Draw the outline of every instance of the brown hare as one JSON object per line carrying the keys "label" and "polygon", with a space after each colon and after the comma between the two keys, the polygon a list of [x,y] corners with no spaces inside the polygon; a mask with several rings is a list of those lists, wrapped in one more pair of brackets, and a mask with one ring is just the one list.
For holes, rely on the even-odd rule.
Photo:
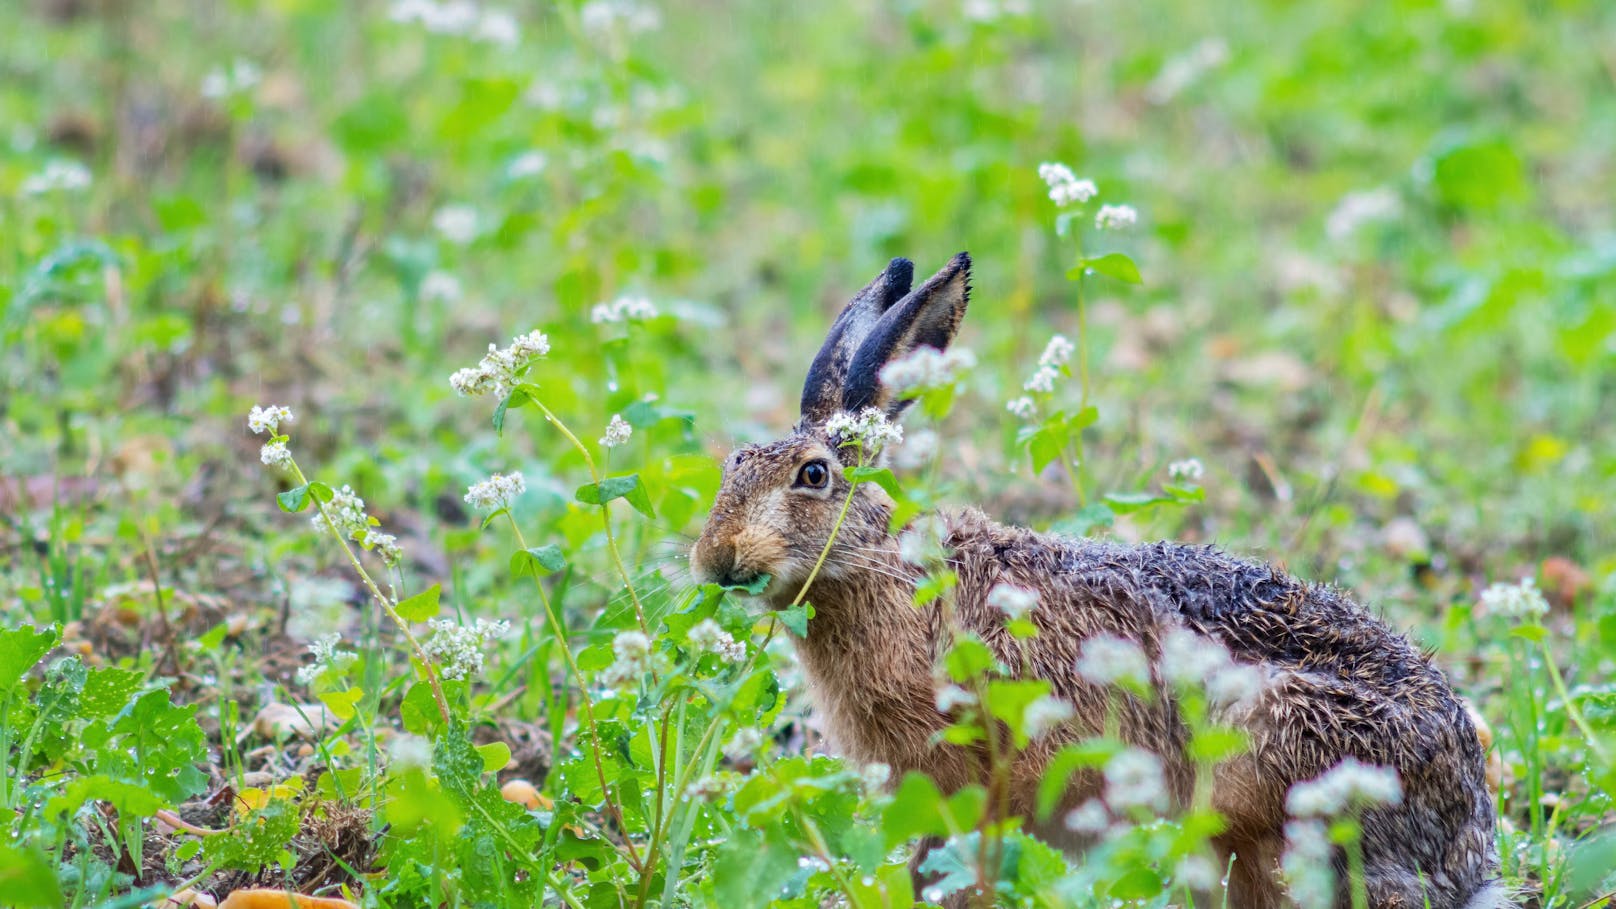
{"label": "brown hare", "polygon": [[[1137,546],[1044,534],[996,523],[974,508],[938,513],[945,562],[957,575],[952,621],[982,637],[1004,663],[1045,679],[1076,710],[1070,723],[1017,756],[1010,805],[1022,817],[1033,814],[1033,795],[1048,760],[1062,745],[1100,731],[1109,693],[1085,679],[1075,666],[1085,641],[1101,636],[1132,640],[1149,657],[1153,684],[1164,693],[1159,654],[1168,635],[1193,634],[1216,642],[1263,680],[1259,693],[1227,719],[1247,732],[1250,751],[1215,771],[1212,801],[1229,825],[1215,843],[1230,871],[1228,906],[1279,907],[1288,901],[1277,873],[1284,842],[1287,791],[1349,759],[1396,770],[1402,785],[1402,801],[1367,810],[1363,845],[1366,889],[1373,907],[1479,909],[1510,904],[1498,882],[1492,807],[1477,730],[1440,671],[1421,650],[1340,592],[1207,547],[1163,542]],[[880,382],[881,367],[925,345],[941,351],[953,340],[968,305],[970,258],[963,253],[913,291],[911,262],[896,258],[837,318],[807,374],[798,426],[777,442],[742,447],[730,456],[711,516],[690,557],[698,578],[737,586],[770,576],[760,598],[776,609],[789,604],[816,564],[849,491],[841,469],[856,457],[826,432],[831,417],[874,407],[895,419],[904,407]],[[893,502],[876,484],[859,485],[826,561],[806,593],[816,612],[797,647],[832,739],[851,759],[929,774],[946,791],[980,779],[980,756],[968,748],[937,744],[936,734],[951,721],[938,710],[935,657],[948,646],[938,606],[914,607],[913,584],[889,524]],[[1160,756],[1173,797],[1182,805],[1192,785],[1183,725],[1167,696],[1127,700],[1120,712],[1120,734],[1129,743]],[[1037,594],[1036,638],[1015,642],[1005,631],[1006,613],[989,601],[989,592],[1004,582]],[[1065,803],[1071,806],[1099,794],[1100,781],[1079,774]],[[1033,825],[1034,832],[1070,849],[1082,846],[1059,824]]]}

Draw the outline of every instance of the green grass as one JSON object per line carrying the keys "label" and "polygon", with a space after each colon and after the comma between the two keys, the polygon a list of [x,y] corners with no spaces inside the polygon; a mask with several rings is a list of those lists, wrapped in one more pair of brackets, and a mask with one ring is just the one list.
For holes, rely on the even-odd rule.
{"label": "green grass", "polygon": [[[1493,727],[1504,774],[1498,809],[1505,878],[1530,906],[1595,906],[1611,890],[1616,643],[1616,8],[1597,2],[1031,3],[603,4],[515,7],[515,44],[437,33],[383,3],[16,3],[0,37],[0,757],[7,763],[0,877],[21,905],[131,906],[188,881],[219,896],[248,882],[350,893],[368,905],[532,905],[540,890],[573,906],[814,904],[907,905],[909,835],[953,833],[957,880],[997,879],[1009,905],[1065,905],[1097,892],[1164,905],[1177,861],[1202,853],[1204,817],[1141,821],[1104,852],[1076,861],[987,822],[966,792],[953,813],[926,814],[924,780],[887,793],[823,754],[786,641],[807,612],[769,619],[687,579],[682,550],[703,522],[727,448],[789,428],[806,364],[838,307],[895,255],[929,273],[962,248],[973,253],[975,294],[962,336],[979,365],[906,423],[938,432],[937,455],[895,477],[905,502],[975,503],[1006,520],[1120,536],[1211,541],[1350,588],[1426,647]],[[403,600],[391,622],[332,537],[309,527],[314,502],[347,484],[405,550],[397,570],[355,548],[378,593]],[[448,376],[536,327],[551,343],[495,432],[493,400],[457,397]],[[443,680],[442,709],[400,626],[432,648],[428,618],[512,623],[465,681]],[[315,487],[275,500],[301,484],[263,466],[245,417],[252,404],[290,405],[289,447]],[[1082,350],[1028,429],[1005,409],[1057,331]],[[1552,611],[1525,625],[1478,604],[1485,586],[1536,577]],[[1062,161],[1101,191],[1063,230],[1037,166]],[[198,802],[223,787],[256,792],[229,839],[175,833],[150,819],[170,808],[205,828],[232,824],[230,808]],[[488,526],[461,499],[471,483],[516,469],[528,490]],[[653,671],[616,696],[602,678],[643,616]],[[295,676],[309,643],[335,632],[359,657],[305,686]],[[333,724],[305,736],[254,718],[268,704],[325,705]],[[705,617],[752,646],[739,666],[698,651],[688,634]],[[541,784],[546,807],[528,812],[495,797],[484,767]],[[1139,284],[1103,274],[1068,280],[1079,257],[1111,253],[1137,264]],[[592,306],[642,296],[660,312],[647,322],[592,322]],[[1100,232],[1091,219],[1100,202],[1135,206],[1137,227]],[[1190,457],[1206,465],[1198,483],[1171,482],[1166,465]],[[597,445],[614,413],[635,426],[627,445]]]}

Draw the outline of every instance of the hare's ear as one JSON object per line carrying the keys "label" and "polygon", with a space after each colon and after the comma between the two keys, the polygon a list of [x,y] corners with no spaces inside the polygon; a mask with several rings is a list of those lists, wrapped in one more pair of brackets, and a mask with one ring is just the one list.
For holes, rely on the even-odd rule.
{"label": "hare's ear", "polygon": [[842,409],[849,368],[854,355],[886,312],[909,293],[913,278],[913,264],[907,259],[894,257],[883,272],[853,298],[835,320],[821,349],[813,360],[806,378],[801,400],[801,414],[806,421],[820,422]]}
{"label": "hare's ear", "polygon": [[909,402],[895,400],[881,384],[880,371],[890,362],[903,357],[922,346],[945,350],[956,334],[966,311],[970,290],[970,256],[963,252],[955,256],[943,269],[885,312],[857,350],[849,366],[842,399],[843,409],[853,411],[875,406],[895,418]]}

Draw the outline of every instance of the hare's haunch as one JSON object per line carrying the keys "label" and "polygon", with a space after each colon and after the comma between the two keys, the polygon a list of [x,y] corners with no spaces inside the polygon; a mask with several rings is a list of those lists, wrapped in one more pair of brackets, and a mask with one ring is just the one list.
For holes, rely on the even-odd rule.
{"label": "hare's haunch", "polygon": [[[975,509],[938,513],[944,561],[957,576],[952,620],[985,640],[1003,664],[1048,681],[1075,709],[1075,720],[1020,753],[1012,770],[1011,809],[1031,818],[1038,783],[1051,756],[1067,743],[1100,732],[1112,694],[1082,677],[1075,668],[1084,642],[1102,635],[1131,640],[1149,657],[1157,697],[1122,700],[1120,736],[1162,759],[1172,800],[1182,806],[1189,799],[1193,770],[1185,754],[1187,733],[1161,675],[1160,653],[1166,635],[1192,633],[1217,642],[1262,679],[1260,692],[1222,718],[1247,732],[1250,749],[1214,772],[1213,801],[1229,825],[1215,843],[1232,865],[1229,906],[1278,907],[1286,902],[1276,871],[1283,848],[1287,790],[1351,758],[1397,771],[1403,800],[1368,812],[1364,826],[1365,883],[1373,906],[1478,909],[1509,904],[1496,880],[1493,803],[1485,781],[1484,753],[1465,707],[1424,653],[1340,592],[1204,547],[1162,543],[1132,546],[1054,536],[997,524]],[[824,426],[833,415],[875,407],[895,419],[904,407],[880,383],[880,368],[922,346],[944,349],[955,336],[968,303],[970,259],[963,253],[913,291],[913,266],[899,258],[853,299],[834,323],[806,378],[799,426],[778,442],[741,448],[730,457],[712,514],[691,555],[695,571],[704,579],[740,585],[769,574],[762,598],[776,608],[787,605],[812,573],[850,490],[840,468],[857,456],[831,439]],[[829,553],[806,595],[817,611],[798,647],[819,708],[837,745],[855,761],[888,763],[895,775],[922,770],[947,791],[982,779],[983,757],[974,749],[936,744],[936,733],[951,722],[937,707],[936,657],[950,644],[940,610],[912,605],[917,570],[902,559],[888,522],[894,505],[876,484],[859,485]],[[988,592],[1007,583],[1037,594],[1036,637],[1014,641]],[[1099,778],[1079,773],[1062,803],[1069,808],[1101,793]],[[1073,850],[1084,844],[1058,824],[1032,825],[1041,836]]]}

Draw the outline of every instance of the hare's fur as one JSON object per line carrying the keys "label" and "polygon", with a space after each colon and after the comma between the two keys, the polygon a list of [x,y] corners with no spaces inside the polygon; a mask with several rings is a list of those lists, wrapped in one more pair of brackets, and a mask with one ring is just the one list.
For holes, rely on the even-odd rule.
{"label": "hare's fur", "polygon": [[[1446,909],[1508,904],[1497,884],[1492,811],[1481,744],[1466,710],[1428,656],[1340,592],[1207,547],[1162,543],[1134,546],[1055,536],[995,523],[974,508],[937,514],[946,566],[957,574],[950,622],[981,637],[1004,665],[1045,680],[1075,708],[1075,721],[1022,751],[1012,767],[1009,806],[1046,839],[1072,849],[1084,845],[1058,822],[1066,809],[1102,792],[1098,775],[1078,773],[1051,820],[1037,821],[1033,797],[1050,758],[1064,745],[1099,732],[1114,694],[1083,679],[1075,668],[1081,645],[1097,634],[1136,641],[1155,665],[1162,636],[1178,626],[1213,639],[1264,676],[1262,694],[1222,720],[1243,727],[1251,740],[1247,754],[1217,767],[1212,800],[1230,826],[1215,842],[1226,860],[1233,855],[1229,906],[1276,907],[1285,901],[1275,870],[1284,847],[1285,799],[1291,784],[1317,777],[1347,757],[1397,770],[1405,793],[1401,804],[1371,810],[1364,821],[1366,880],[1372,906]],[[895,417],[901,410],[869,376],[857,376],[921,344],[945,347],[964,313],[969,261],[962,256],[912,294],[907,263],[900,259],[847,307],[809,376],[800,425],[782,441],[740,449],[730,458],[712,515],[691,556],[700,576],[736,584],[768,572],[763,599],[778,608],[788,604],[812,571],[849,489],[838,469],[824,489],[802,489],[797,472],[809,461],[845,462],[853,455],[824,435],[824,419],[838,410],[877,405]],[[807,598],[816,612],[798,648],[816,701],[835,743],[852,759],[930,774],[945,791],[985,779],[981,750],[937,744],[937,733],[951,721],[937,710],[937,660],[951,642],[941,605],[913,606],[917,570],[903,560],[889,526],[893,503],[876,485],[861,484]],[[1187,734],[1168,687],[1157,677],[1153,699],[1124,698],[1119,714],[1121,737],[1165,761],[1170,799],[1182,807],[1191,795],[1193,769],[1185,754]],[[1035,638],[1011,639],[1002,610],[987,604],[988,592],[1003,582],[1036,592]]]}

